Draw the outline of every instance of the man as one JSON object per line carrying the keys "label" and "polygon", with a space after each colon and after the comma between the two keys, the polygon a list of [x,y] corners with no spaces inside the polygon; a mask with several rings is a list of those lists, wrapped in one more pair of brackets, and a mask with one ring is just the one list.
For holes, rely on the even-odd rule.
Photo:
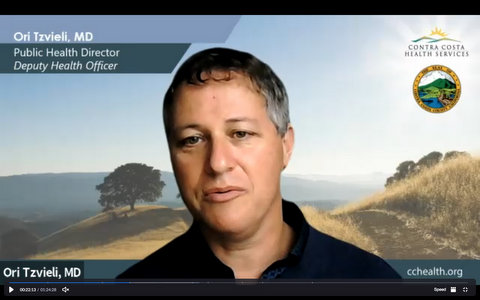
{"label": "man", "polygon": [[294,131],[289,119],[288,100],[284,85],[269,67],[250,54],[229,49],[216,48],[202,51],[189,58],[178,70],[165,96],[163,111],[164,122],[173,169],[181,195],[194,220],[193,224],[187,232],[121,274],[119,278],[354,278],[399,278],[398,274],[383,260],[354,246],[319,232],[309,226],[296,204],[282,200],[280,189],[280,176],[290,159],[294,143]]}

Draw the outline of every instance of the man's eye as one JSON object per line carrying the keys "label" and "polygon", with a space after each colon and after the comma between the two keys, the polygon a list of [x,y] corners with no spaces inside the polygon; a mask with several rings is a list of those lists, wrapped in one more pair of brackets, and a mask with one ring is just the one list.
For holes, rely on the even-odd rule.
{"label": "man's eye", "polygon": [[234,133],[234,137],[238,139],[244,139],[251,134],[245,131],[237,131],[235,132]]}
{"label": "man's eye", "polygon": [[201,141],[201,137],[197,136],[191,136],[186,138],[181,141],[182,145],[188,146],[192,146],[197,144]]}

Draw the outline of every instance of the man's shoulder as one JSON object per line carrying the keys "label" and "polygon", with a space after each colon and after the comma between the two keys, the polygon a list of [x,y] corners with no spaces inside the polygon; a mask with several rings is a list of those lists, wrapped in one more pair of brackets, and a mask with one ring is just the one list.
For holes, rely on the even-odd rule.
{"label": "man's shoulder", "polygon": [[137,278],[168,278],[174,276],[175,270],[179,270],[183,265],[188,264],[188,261],[191,256],[192,252],[188,253],[185,251],[192,250],[192,241],[188,234],[184,233],[167,244],[132,266],[117,277],[118,278],[128,278],[132,279]]}
{"label": "man's shoulder", "polygon": [[223,265],[213,253],[204,239],[198,226],[192,225],[189,230],[166,245],[131,267],[117,277],[125,279],[142,279],[147,278],[170,279],[195,278],[233,278],[233,273],[231,269]]}
{"label": "man's shoulder", "polygon": [[325,273],[325,276],[332,278],[401,278],[391,266],[378,256],[361,249],[349,243],[337,239],[310,227],[308,243],[304,253],[305,259],[320,270]]}

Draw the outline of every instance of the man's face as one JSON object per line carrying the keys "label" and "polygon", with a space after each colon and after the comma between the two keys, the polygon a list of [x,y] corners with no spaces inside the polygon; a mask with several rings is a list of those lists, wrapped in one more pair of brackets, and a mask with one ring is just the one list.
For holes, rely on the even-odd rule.
{"label": "man's face", "polygon": [[237,73],[232,73],[230,81],[219,81],[209,80],[204,85],[191,85],[183,84],[177,92],[173,112],[173,129],[169,144],[172,164],[181,193],[186,205],[195,218],[217,232],[228,233],[242,233],[257,229],[264,218],[270,217],[273,204],[280,205],[280,173],[289,160],[293,144],[293,131],[290,127],[284,137],[280,136],[267,114],[265,100],[254,88],[250,80]]}

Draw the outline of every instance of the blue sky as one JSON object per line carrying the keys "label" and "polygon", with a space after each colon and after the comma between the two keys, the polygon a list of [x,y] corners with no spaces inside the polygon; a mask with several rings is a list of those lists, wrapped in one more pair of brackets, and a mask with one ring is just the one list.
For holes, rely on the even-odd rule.
{"label": "blue sky", "polygon": [[[392,173],[400,161],[415,160],[432,151],[464,150],[480,155],[480,103],[476,94],[480,72],[480,16],[243,16],[224,44],[193,44],[184,57],[203,49],[215,46],[230,47],[250,52],[270,65],[284,82],[289,93],[291,117],[296,133],[296,143],[292,160],[285,173],[342,175],[377,172]],[[30,173],[111,171],[121,164],[132,162],[142,162],[163,170],[171,170],[161,114],[163,94],[171,79],[171,74],[61,74],[0,74],[0,176]],[[420,70],[431,64],[441,64],[452,68],[458,75],[462,84],[462,94],[458,104],[451,110],[442,114],[432,114],[422,110],[416,103],[411,91],[414,78]],[[427,34],[435,27],[442,28],[452,38],[460,40],[471,55],[467,58],[406,58],[403,53],[410,41]]]}

